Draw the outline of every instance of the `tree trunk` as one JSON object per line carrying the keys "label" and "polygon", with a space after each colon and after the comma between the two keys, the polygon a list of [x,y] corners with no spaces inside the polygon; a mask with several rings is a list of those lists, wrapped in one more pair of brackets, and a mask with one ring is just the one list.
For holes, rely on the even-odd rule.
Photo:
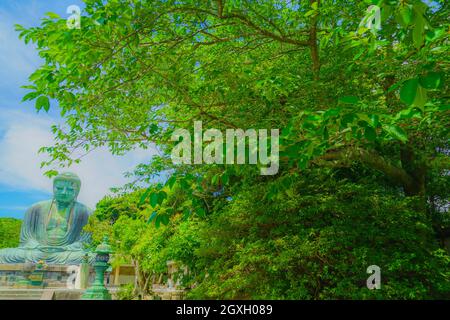
{"label": "tree trunk", "polygon": [[407,196],[418,196],[425,197],[425,186],[426,168],[425,164],[420,162],[416,158],[412,147],[408,145],[401,147],[401,161],[403,169],[412,177],[411,183],[404,185],[404,191]]}

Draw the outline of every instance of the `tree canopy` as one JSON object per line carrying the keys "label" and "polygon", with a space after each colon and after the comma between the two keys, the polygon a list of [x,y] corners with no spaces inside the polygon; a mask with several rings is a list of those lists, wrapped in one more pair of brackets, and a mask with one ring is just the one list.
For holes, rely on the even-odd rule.
{"label": "tree canopy", "polygon": [[[149,238],[146,221],[169,228],[181,228],[179,216],[199,222],[185,228],[195,228],[197,251],[190,252],[191,266],[200,276],[209,270],[211,277],[202,279],[192,295],[237,298],[332,298],[369,297],[363,291],[365,267],[379,263],[387,273],[388,289],[372,295],[401,298],[448,297],[449,259],[445,246],[449,233],[448,203],[449,177],[448,142],[449,134],[448,55],[449,1],[391,0],[366,1],[322,0],[277,1],[273,0],[148,0],[86,0],[80,29],[67,29],[66,20],[50,12],[38,27],[16,27],[25,42],[33,41],[45,63],[31,75],[25,100],[36,100],[37,111],[45,111],[57,104],[66,124],[52,127],[57,143],[41,149],[51,155],[49,175],[55,174],[54,164],[70,165],[94,148],[106,145],[113,154],[122,154],[135,148],[157,147],[161,154],[133,171],[136,181],[127,187],[140,188],[156,176],[169,176],[167,180],[118,201],[129,201],[130,210],[118,210],[117,218],[105,217],[100,205],[98,221],[109,221],[104,228],[125,221],[144,227],[140,237],[131,239],[128,250],[131,255],[140,238]],[[256,165],[174,165],[169,156],[175,144],[170,137],[177,128],[192,130],[194,121],[202,121],[205,129],[252,128],[280,129],[280,170],[276,176],[260,176]],[[363,22],[371,4],[380,8],[380,28],[369,28]],[[156,254],[147,242],[136,249],[146,262],[146,251]],[[217,288],[212,279],[223,284]],[[147,264],[147,271],[157,267]],[[181,198],[175,201],[175,190]]]}

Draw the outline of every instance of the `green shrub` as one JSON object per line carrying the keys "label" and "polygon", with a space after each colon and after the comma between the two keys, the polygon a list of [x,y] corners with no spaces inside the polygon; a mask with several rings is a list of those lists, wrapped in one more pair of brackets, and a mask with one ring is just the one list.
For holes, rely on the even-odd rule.
{"label": "green shrub", "polygon": [[0,248],[14,248],[19,245],[20,235],[20,230],[22,221],[17,219],[9,218],[0,218]]}

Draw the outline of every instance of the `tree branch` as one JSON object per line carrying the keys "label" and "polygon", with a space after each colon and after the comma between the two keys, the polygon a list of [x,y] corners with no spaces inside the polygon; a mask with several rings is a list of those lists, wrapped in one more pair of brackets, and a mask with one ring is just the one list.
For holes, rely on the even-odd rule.
{"label": "tree branch", "polygon": [[[319,79],[320,66],[320,62],[319,51],[317,40],[317,31],[318,17],[318,13],[317,13],[312,16],[311,20],[311,24],[309,38],[309,45],[311,49],[311,57],[313,65],[313,69],[314,79],[317,80]],[[317,2],[317,7],[321,6],[320,5],[320,0],[310,0],[311,5],[312,4],[316,2]]]}
{"label": "tree branch", "polygon": [[330,152],[318,158],[316,162],[318,164],[324,164],[325,162],[332,161],[339,163],[347,163],[350,161],[358,161],[372,168],[381,172],[398,184],[406,188],[408,188],[414,184],[414,179],[402,168],[396,166],[388,162],[381,156],[375,152],[366,150],[365,149],[352,147],[353,148],[347,148],[343,150]]}

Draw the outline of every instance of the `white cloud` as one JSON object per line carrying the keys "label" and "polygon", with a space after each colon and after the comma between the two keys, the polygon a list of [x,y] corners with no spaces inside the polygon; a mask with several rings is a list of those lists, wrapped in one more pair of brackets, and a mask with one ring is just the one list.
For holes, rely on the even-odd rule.
{"label": "white cloud", "polygon": [[[36,115],[18,111],[6,111],[2,109],[0,115],[0,120],[2,135],[0,139],[0,183],[11,187],[11,189],[32,190],[51,192],[51,180],[43,175],[46,169],[40,169],[40,162],[46,159],[46,155],[37,153],[40,147],[52,145],[53,137],[49,127],[56,121],[49,116],[42,114]],[[109,188],[121,186],[130,180],[122,176],[124,172],[132,170],[136,165],[144,161],[148,161],[154,153],[153,149],[133,151],[122,157],[113,156],[104,148],[93,151],[85,157],[81,163],[73,166],[67,170],[74,172],[79,175],[82,181],[82,189],[78,200],[92,207],[105,195],[109,193]]]}
{"label": "white cloud", "polygon": [[[19,89],[19,87],[28,83],[27,79],[43,62],[36,49],[36,45],[32,43],[26,44],[19,37],[20,33],[15,31],[14,25],[18,24],[27,28],[40,25],[41,21],[47,11],[52,11],[59,12],[64,18],[69,16],[66,12],[66,8],[72,4],[80,4],[81,0],[11,0],[2,7],[3,3],[0,6],[0,94],[2,106],[13,103],[18,93],[25,93],[24,89]],[[6,89],[10,90],[9,95],[5,95],[2,91]],[[1,3],[6,0],[0,0]],[[13,91],[15,96],[11,95]]]}
{"label": "white cloud", "polygon": [[23,80],[28,76],[40,65],[41,61],[37,54],[33,49],[32,45],[26,45],[23,41],[18,38],[19,33],[14,30],[14,24],[17,23],[9,14],[4,11],[0,10],[0,64],[2,67],[0,71],[1,78],[0,79],[0,86],[11,87],[11,84],[17,86],[24,85]]}

